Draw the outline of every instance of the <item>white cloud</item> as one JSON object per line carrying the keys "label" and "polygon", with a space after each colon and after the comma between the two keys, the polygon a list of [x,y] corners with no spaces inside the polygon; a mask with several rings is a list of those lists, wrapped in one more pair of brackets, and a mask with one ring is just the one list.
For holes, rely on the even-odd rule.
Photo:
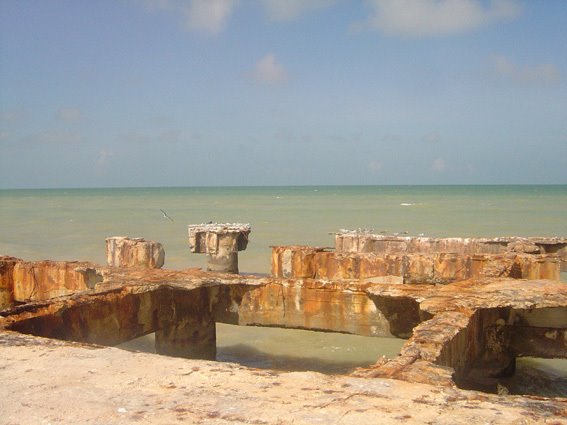
{"label": "white cloud", "polygon": [[315,141],[312,135],[307,133],[297,134],[293,129],[285,128],[279,128],[274,132],[273,137],[277,141],[288,144],[309,144],[315,142]]}
{"label": "white cloud", "polygon": [[15,123],[21,121],[25,118],[26,114],[24,111],[20,110],[5,110],[0,113],[0,121],[8,123]]}
{"label": "white cloud", "polygon": [[209,34],[217,34],[223,30],[233,10],[235,4],[235,0],[191,0],[190,4],[182,9],[186,19],[185,24],[188,29]]}
{"label": "white cloud", "polygon": [[255,66],[254,70],[252,74],[254,79],[258,82],[268,84],[276,84],[285,82],[288,78],[287,70],[277,61],[275,56],[273,53],[269,53],[258,61]]}
{"label": "white cloud", "polygon": [[376,160],[371,160],[367,165],[368,170],[373,174],[378,172],[382,170],[383,166],[384,165],[382,161]]}
{"label": "white cloud", "polygon": [[213,35],[219,33],[224,29],[233,11],[235,5],[238,0],[136,0],[138,4],[142,5],[147,9],[151,11],[165,11],[182,17],[183,26],[188,30]]}
{"label": "white cloud", "polygon": [[107,168],[106,167],[110,158],[114,155],[113,152],[105,149],[103,149],[99,151],[98,156],[96,162],[96,167],[99,169]]}
{"label": "white cloud", "polygon": [[398,143],[402,141],[402,137],[400,135],[396,134],[385,134],[381,136],[379,140],[380,142],[389,143]]}
{"label": "white cloud", "polygon": [[269,18],[274,21],[287,21],[292,20],[306,13],[316,10],[325,8],[330,6],[336,2],[336,0],[260,0]]}
{"label": "white cloud", "polygon": [[368,22],[370,27],[378,30],[387,35],[407,37],[416,37],[439,36],[466,32],[500,20],[514,18],[520,13],[520,5],[514,0],[491,0],[488,6],[484,6],[480,0],[368,0],[374,12]]}
{"label": "white cloud", "polygon": [[25,136],[22,140],[23,143],[34,144],[43,144],[48,145],[67,144],[67,145],[74,144],[78,144],[84,142],[84,137],[80,133],[56,130],[49,130],[36,133]]}
{"label": "white cloud", "polygon": [[431,167],[433,171],[439,172],[443,172],[446,168],[446,164],[444,159],[442,158],[438,158],[434,160]]}
{"label": "white cloud", "polygon": [[182,141],[188,139],[188,137],[184,136],[181,132],[175,129],[164,129],[159,131],[147,131],[143,132],[135,131],[126,132],[118,136],[117,141],[122,142],[141,145],[148,144],[174,144]]}
{"label": "white cloud", "polygon": [[437,132],[433,132],[426,134],[423,138],[423,139],[426,143],[433,144],[439,143],[441,140],[441,135]]}
{"label": "white cloud", "polygon": [[521,84],[552,84],[558,82],[560,78],[560,74],[557,68],[551,64],[547,64],[525,65],[521,66],[514,63],[504,56],[495,56],[492,60],[493,72],[497,77],[509,80]]}
{"label": "white cloud", "polygon": [[171,3],[173,3],[169,0],[137,0],[140,2],[144,4],[147,8],[152,9],[166,9],[171,7]]}
{"label": "white cloud", "polygon": [[63,108],[58,111],[56,115],[59,120],[70,123],[72,122],[76,122],[81,121],[82,117],[82,113],[79,108],[75,108],[69,107],[71,108]]}

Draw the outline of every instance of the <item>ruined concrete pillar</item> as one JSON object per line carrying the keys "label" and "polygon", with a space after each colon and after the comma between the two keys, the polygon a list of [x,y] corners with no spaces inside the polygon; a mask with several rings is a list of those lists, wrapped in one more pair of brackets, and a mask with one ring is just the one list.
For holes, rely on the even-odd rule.
{"label": "ruined concrete pillar", "polygon": [[5,256],[0,256],[0,310],[7,308],[12,307],[14,303],[14,287],[13,270],[15,266],[19,260],[13,257]]}
{"label": "ruined concrete pillar", "polygon": [[232,273],[238,274],[238,252],[246,249],[248,242],[248,238],[251,228],[249,224],[244,224],[236,223],[230,224],[208,223],[210,224],[188,225],[190,251],[194,253],[203,253],[207,254],[207,271],[212,271]]}
{"label": "ruined concrete pillar", "polygon": [[196,359],[215,360],[216,356],[216,326],[214,320],[206,320],[186,317],[185,319],[170,323],[160,330],[155,332],[155,343],[156,353],[170,356]]}
{"label": "ruined concrete pillar", "polygon": [[158,354],[195,359],[216,360],[216,324],[212,313],[209,307],[209,294],[207,288],[200,288],[193,291],[170,291],[163,294],[164,298],[158,302],[158,329],[155,334],[155,347]]}
{"label": "ruined concrete pillar", "polygon": [[271,270],[273,277],[294,278],[317,278],[317,256],[321,253],[326,252],[334,248],[320,247],[298,246],[272,246]]}
{"label": "ruined concrete pillar", "polygon": [[162,245],[158,242],[148,241],[142,238],[132,238],[117,236],[106,238],[106,245],[107,265],[114,267],[135,267],[160,268],[163,266],[165,258],[165,252]]}

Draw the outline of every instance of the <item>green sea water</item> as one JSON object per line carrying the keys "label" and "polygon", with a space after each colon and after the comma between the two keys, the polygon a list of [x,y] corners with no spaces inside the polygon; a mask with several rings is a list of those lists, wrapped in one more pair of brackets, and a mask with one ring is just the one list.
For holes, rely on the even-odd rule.
{"label": "green sea water", "polygon": [[[30,260],[51,259],[105,262],[105,238],[111,236],[141,237],[161,242],[166,250],[166,268],[205,267],[204,255],[190,254],[187,239],[187,225],[211,221],[251,223],[252,229],[248,249],[238,254],[241,272],[270,273],[270,245],[304,245],[333,246],[334,238],[330,233],[343,229],[361,228],[434,237],[529,236],[567,236],[567,185],[542,186],[331,186],[95,189],[0,190],[0,253]],[[367,338],[338,334],[325,334],[303,331],[268,329],[248,329],[218,325],[218,359],[239,362],[250,366],[300,370],[317,370],[329,373],[343,373],[359,365],[369,364],[381,354],[390,356],[399,351],[403,342],[395,339]],[[567,396],[567,362],[529,360],[524,376],[543,376],[539,389],[550,384],[544,377],[552,374],[557,395]],[[136,349],[147,349],[150,336],[133,344]],[[174,221],[164,218],[160,210],[164,210]]]}
{"label": "green sea water", "polygon": [[[0,190],[0,252],[29,260],[46,259],[72,259],[105,262],[105,238],[111,236],[143,237],[163,243],[166,251],[166,268],[202,267],[205,263],[205,256],[188,253],[187,225],[208,222],[236,222],[251,223],[250,246],[239,255],[240,271],[266,273],[270,271],[270,246],[287,244],[331,246],[335,243],[330,233],[341,229],[372,228],[377,231],[402,232],[439,237],[464,236],[567,236],[567,185],[550,186],[325,186],[275,187],[161,188],[111,189]],[[164,218],[160,210],[164,210],[174,221]]]}

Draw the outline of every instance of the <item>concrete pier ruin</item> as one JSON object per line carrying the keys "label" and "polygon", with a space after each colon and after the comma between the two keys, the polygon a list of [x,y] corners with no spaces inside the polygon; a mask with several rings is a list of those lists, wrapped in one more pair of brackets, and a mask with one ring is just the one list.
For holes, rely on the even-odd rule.
{"label": "concrete pier ruin", "polygon": [[338,253],[371,253],[383,255],[393,253],[422,254],[453,254],[470,256],[475,255],[504,255],[508,254],[541,255],[555,255],[561,263],[561,271],[567,271],[567,238],[563,237],[507,237],[485,238],[438,238],[402,236],[375,234],[370,231],[350,230],[343,229],[335,234],[335,248]]}
{"label": "concrete pier ruin", "polygon": [[545,279],[558,280],[560,276],[561,259],[553,254],[532,254],[516,253],[494,254],[462,254],[450,252],[432,253],[389,252],[385,254],[331,251],[325,248],[298,246],[273,246],[272,251],[272,274],[277,277],[316,278],[334,280],[346,280],[350,279],[365,280],[376,283],[391,283],[444,284],[467,279],[488,277],[495,278],[534,279]]}
{"label": "concrete pier ruin", "polygon": [[[272,276],[264,277],[188,269],[181,271],[142,267],[114,267],[72,262],[29,262],[9,257],[0,257],[0,292],[3,310],[0,314],[0,340],[17,340],[16,335],[21,334],[89,344],[111,346],[155,332],[157,353],[190,359],[216,359],[215,323],[307,329],[370,336],[389,336],[407,339],[400,355],[392,359],[378,359],[375,365],[356,370],[349,379],[372,380],[398,380],[410,383],[432,385],[443,394],[451,392],[464,400],[471,397],[470,389],[493,393],[498,391],[500,378],[514,374],[516,357],[567,358],[567,285],[559,280],[565,239],[536,240],[546,251],[514,247],[507,241],[505,252],[485,252],[470,248],[476,243],[429,241],[432,251],[412,251],[412,238],[393,241],[367,234],[362,235],[339,233],[337,237],[337,249],[310,247],[274,247],[272,251]],[[567,415],[567,399],[546,400],[537,409],[536,419],[550,418],[559,421]],[[209,245],[218,246],[220,238],[202,229],[193,232],[192,250],[206,253]],[[226,253],[245,248],[248,237],[234,231],[227,249],[214,251]],[[526,399],[515,397],[506,402],[510,406],[519,405]],[[494,246],[491,242],[478,242],[478,246]],[[333,389],[339,395],[347,389]]]}
{"label": "concrete pier ruin", "polygon": [[164,265],[165,259],[165,251],[161,243],[152,241],[147,241],[143,238],[132,238],[120,236],[106,238],[106,249],[107,265],[113,267],[135,267],[160,268]]}
{"label": "concrete pier ruin", "polygon": [[188,225],[190,251],[194,253],[205,253],[207,256],[207,271],[214,271],[238,274],[238,251],[246,250],[251,230],[250,224],[232,223],[209,223],[207,224]]}

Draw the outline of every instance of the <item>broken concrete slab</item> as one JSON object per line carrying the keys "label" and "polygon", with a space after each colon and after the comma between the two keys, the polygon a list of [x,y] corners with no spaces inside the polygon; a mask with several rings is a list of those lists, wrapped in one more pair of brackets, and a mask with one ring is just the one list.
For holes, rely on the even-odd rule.
{"label": "broken concrete slab", "polygon": [[111,267],[136,267],[159,268],[163,267],[165,260],[165,251],[161,243],[152,241],[148,241],[143,238],[132,238],[120,236],[106,238],[106,249],[107,265]]}
{"label": "broken concrete slab", "polygon": [[377,254],[406,253],[410,254],[421,253],[433,254],[438,253],[452,253],[462,255],[520,253],[533,255],[550,254],[556,255],[560,259],[562,271],[567,271],[567,238],[563,237],[505,237],[483,238],[479,237],[461,238],[439,238],[404,236],[375,234],[371,231],[343,230],[335,233],[335,247],[337,252],[352,253],[373,253]]}
{"label": "broken concrete slab", "polygon": [[0,309],[8,308],[16,303],[36,301],[67,295],[94,288],[96,284],[102,281],[101,266],[89,262],[67,261],[53,261],[47,260],[30,262],[7,256],[0,256]]}
{"label": "broken concrete slab", "polygon": [[273,246],[272,251],[272,275],[276,277],[326,279],[335,281],[346,280],[366,280],[378,277],[397,276],[403,283],[428,284],[444,284],[468,279],[489,277],[496,278],[541,279],[560,280],[560,259],[554,254],[544,254],[530,255],[522,253],[510,252],[499,254],[415,253],[400,252],[378,253],[331,251],[327,248],[296,246]]}
{"label": "broken concrete slab", "polygon": [[[430,287],[422,285],[376,285],[368,289],[369,294],[382,302],[391,297],[389,303],[395,305],[402,301],[412,300],[419,304],[420,313],[432,317],[416,325],[409,340],[398,357],[389,362],[379,362],[374,367],[357,372],[357,376],[379,376],[411,378],[419,382],[423,375],[423,360],[431,365],[451,367],[452,380],[462,387],[497,391],[498,377],[512,372],[515,357],[526,355],[547,358],[567,358],[567,345],[564,340],[567,329],[567,284],[547,280],[531,281],[504,279],[486,279],[453,283],[446,286]],[[482,383],[476,386],[468,377],[475,374],[476,385],[482,375]],[[529,342],[522,340],[529,336]]]}

